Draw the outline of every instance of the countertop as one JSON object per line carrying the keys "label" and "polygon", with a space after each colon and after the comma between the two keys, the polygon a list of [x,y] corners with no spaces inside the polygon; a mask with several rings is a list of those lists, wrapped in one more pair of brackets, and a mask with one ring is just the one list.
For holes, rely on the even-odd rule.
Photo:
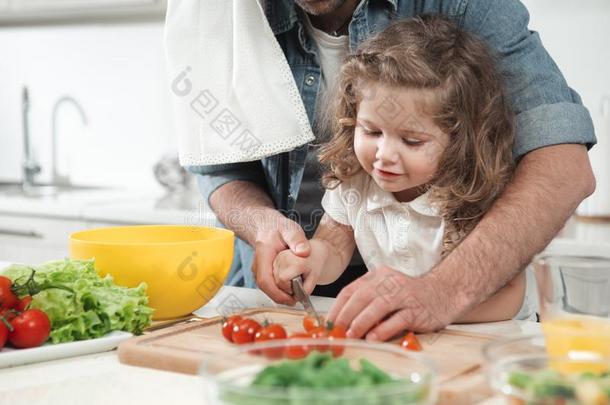
{"label": "countertop", "polygon": [[[200,377],[125,365],[120,363],[115,351],[101,353],[28,365],[0,370],[0,403],[13,405],[52,404],[141,404],[205,404],[203,382]],[[236,296],[245,307],[272,306],[276,305],[259,290],[231,287],[223,287],[213,300],[194,313],[200,316],[209,317],[218,315],[217,305],[231,295]],[[490,333],[503,335],[535,332],[540,330],[538,324],[525,321],[508,321],[473,325],[453,325],[448,328],[484,333]],[[312,297],[312,302],[322,312],[327,312],[334,299],[322,297]],[[504,404],[503,399],[493,398],[485,401],[485,405]],[[0,261],[0,269],[9,264]]]}
{"label": "countertop", "polygon": [[83,190],[64,192],[57,195],[32,198],[33,197],[0,195],[0,215],[52,218],[60,219],[79,220],[95,223],[144,224],[183,224],[209,226],[215,224],[215,217],[197,190],[171,193],[161,189],[154,190],[142,189],[108,189]]}

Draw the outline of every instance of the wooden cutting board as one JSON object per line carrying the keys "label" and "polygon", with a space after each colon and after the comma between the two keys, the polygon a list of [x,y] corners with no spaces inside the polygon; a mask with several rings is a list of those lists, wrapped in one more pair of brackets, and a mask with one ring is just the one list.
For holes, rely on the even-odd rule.
{"label": "wooden cutting board", "polygon": [[[207,356],[232,355],[237,351],[237,347],[224,339],[221,333],[221,316],[209,319],[193,317],[187,322],[158,330],[127,340],[119,345],[118,354],[120,361],[125,364],[197,375],[201,364]],[[491,396],[481,372],[482,362],[481,349],[483,345],[497,336],[470,333],[458,331],[444,330],[437,333],[417,335],[425,354],[434,360],[438,368],[441,390],[439,403],[468,404]],[[296,331],[302,331],[303,312],[289,309],[268,308],[246,310],[242,315],[255,319],[261,322],[265,320],[283,325],[289,334]],[[387,344],[398,344],[396,341]]]}

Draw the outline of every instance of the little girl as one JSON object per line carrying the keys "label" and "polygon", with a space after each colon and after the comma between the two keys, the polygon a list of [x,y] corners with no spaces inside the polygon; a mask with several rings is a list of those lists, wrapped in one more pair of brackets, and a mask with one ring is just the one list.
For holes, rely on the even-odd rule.
{"label": "little girl", "polygon": [[[369,271],[384,265],[414,277],[427,273],[466,237],[500,194],[512,175],[513,118],[494,59],[483,42],[442,17],[424,17],[399,21],[364,43],[344,61],[332,110],[332,138],[321,148],[320,161],[326,167],[321,180],[326,190],[322,203],[325,214],[311,242],[311,255],[305,258],[298,257],[289,250],[281,252],[274,261],[274,275],[277,285],[286,292],[291,293],[290,279],[302,275],[306,292],[311,293],[316,284],[328,284],[337,279],[346,268],[356,244]],[[460,321],[479,322],[510,319],[518,313],[524,300],[525,281],[522,274]]]}

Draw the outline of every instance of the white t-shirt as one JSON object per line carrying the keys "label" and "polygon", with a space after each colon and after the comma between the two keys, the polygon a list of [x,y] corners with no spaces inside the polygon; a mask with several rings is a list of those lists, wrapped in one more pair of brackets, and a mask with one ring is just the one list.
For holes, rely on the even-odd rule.
{"label": "white t-shirt", "polygon": [[338,76],[343,59],[349,53],[349,36],[345,35],[336,37],[314,27],[311,23],[307,16],[305,22],[306,28],[318,46],[318,54],[321,71],[321,80],[319,94],[317,101],[318,110],[324,103],[328,88],[334,83]]}
{"label": "white t-shirt", "polygon": [[437,209],[428,201],[428,193],[408,202],[398,202],[392,193],[382,190],[367,173],[359,173],[333,190],[327,190],[322,200],[322,205],[326,213],[336,221],[353,228],[355,241],[369,271],[383,265],[387,266],[411,276],[419,276],[431,270],[441,259],[445,224]]}

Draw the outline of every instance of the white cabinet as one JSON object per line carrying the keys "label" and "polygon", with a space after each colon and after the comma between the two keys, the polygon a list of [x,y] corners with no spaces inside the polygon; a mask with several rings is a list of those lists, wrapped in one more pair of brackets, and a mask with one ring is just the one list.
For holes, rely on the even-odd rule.
{"label": "white cabinet", "polygon": [[82,221],[69,219],[49,218],[0,214],[0,258],[5,261],[35,264],[50,260],[60,259],[68,256],[68,240],[70,234],[86,228],[86,223]]}
{"label": "white cabinet", "polygon": [[126,10],[159,10],[165,6],[165,2],[161,0],[1,0],[8,4],[9,11],[16,12],[82,12],[88,10],[98,10],[96,11],[111,10],[117,11]]}
{"label": "white cabinet", "polygon": [[72,20],[77,19],[81,22],[83,18],[107,18],[133,16],[155,16],[160,17],[164,16],[166,8],[166,0],[0,0],[0,23],[11,23]]}

